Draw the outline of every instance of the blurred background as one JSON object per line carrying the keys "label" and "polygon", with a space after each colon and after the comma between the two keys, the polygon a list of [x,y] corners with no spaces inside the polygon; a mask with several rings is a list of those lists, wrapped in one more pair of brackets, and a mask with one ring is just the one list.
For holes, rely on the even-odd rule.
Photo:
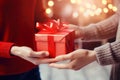
{"label": "blurred background", "polygon": [[[65,22],[75,24],[81,26],[85,26],[89,24],[98,22],[107,18],[114,14],[117,10],[116,6],[115,6],[113,1],[111,0],[43,0],[44,7],[47,15],[51,18],[56,19],[56,20],[59,19],[63,22]],[[42,80],[109,80],[110,73],[111,67],[110,65],[106,66],[100,66],[97,62],[93,62],[80,70],[76,71],[71,70],[67,70],[55,69],[47,66],[49,65],[45,64],[40,65],[40,70],[42,78]],[[91,49],[91,50],[98,46],[105,44],[106,42],[110,42],[114,41],[114,37],[113,39],[107,40],[98,41],[92,42],[83,42],[79,39],[75,41],[76,50],[78,48]]]}

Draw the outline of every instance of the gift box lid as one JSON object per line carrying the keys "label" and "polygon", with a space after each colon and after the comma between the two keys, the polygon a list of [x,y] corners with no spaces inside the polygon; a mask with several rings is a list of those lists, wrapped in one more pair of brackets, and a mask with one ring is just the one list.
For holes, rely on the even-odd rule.
{"label": "gift box lid", "polygon": [[38,41],[48,41],[48,36],[53,36],[54,37],[54,41],[57,42],[61,41],[67,36],[71,33],[74,35],[72,35],[71,36],[75,35],[74,34],[74,31],[75,30],[69,29],[65,29],[63,30],[58,32],[54,34],[49,34],[37,32],[39,33],[35,34],[35,40]]}

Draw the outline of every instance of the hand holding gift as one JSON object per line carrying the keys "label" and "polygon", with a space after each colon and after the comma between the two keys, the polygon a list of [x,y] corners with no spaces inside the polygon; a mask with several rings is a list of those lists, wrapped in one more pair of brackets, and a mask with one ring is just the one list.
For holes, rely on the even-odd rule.
{"label": "hand holding gift", "polygon": [[[67,63],[55,63],[51,63],[49,66],[61,69],[69,69],[78,70],[90,63],[96,60],[96,55],[95,54],[97,53],[93,52],[95,51],[82,49],[78,49],[74,51],[69,53],[69,54],[57,56],[57,57],[54,59],[58,62],[69,60]],[[75,31],[75,38],[82,38],[83,36],[82,31],[82,27],[77,26],[72,24],[65,24],[63,25],[69,29],[74,29]]]}
{"label": "hand holding gift", "polygon": [[77,25],[71,24],[63,24],[63,26],[69,28],[67,29],[71,29],[75,30],[75,38],[81,38],[82,40],[83,35],[83,31],[82,31],[84,28]]}

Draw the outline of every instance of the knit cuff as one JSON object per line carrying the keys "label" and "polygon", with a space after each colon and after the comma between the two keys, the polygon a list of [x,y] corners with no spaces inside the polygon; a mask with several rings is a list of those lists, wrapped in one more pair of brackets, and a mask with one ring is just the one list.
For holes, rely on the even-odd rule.
{"label": "knit cuff", "polygon": [[107,65],[115,63],[115,61],[112,55],[110,44],[111,43],[108,43],[104,45],[96,48],[94,49],[96,52],[97,59],[99,64],[102,65]]}
{"label": "knit cuff", "polygon": [[0,47],[0,57],[5,58],[11,58],[12,56],[10,54],[11,47],[15,44],[14,43],[10,43],[2,42],[3,44],[0,45],[1,49]]}
{"label": "knit cuff", "polygon": [[112,49],[111,50],[113,54],[113,57],[117,64],[118,63],[120,62],[120,41],[116,41],[116,42],[111,43],[111,47]]}

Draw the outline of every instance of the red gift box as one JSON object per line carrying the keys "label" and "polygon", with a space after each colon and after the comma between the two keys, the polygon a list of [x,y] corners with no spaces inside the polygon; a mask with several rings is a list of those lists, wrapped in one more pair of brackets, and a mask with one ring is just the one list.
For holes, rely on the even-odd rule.
{"label": "red gift box", "polygon": [[54,33],[50,34],[49,33],[47,34],[48,33],[43,33],[39,32],[36,34],[35,35],[36,42],[37,46],[37,50],[39,51],[46,50],[44,51],[49,51],[51,59],[52,58],[53,58],[59,55],[63,55],[70,52],[74,50],[74,46],[75,32],[76,31],[68,29],[64,29],[60,31],[53,34]]}

